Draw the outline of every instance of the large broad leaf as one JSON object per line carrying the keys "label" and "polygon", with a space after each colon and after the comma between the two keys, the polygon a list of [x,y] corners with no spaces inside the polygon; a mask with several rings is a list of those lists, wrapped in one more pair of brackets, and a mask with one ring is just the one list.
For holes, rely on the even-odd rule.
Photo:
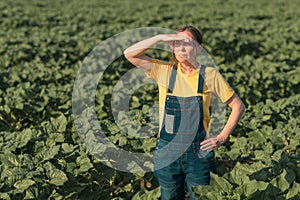
{"label": "large broad leaf", "polygon": [[210,185],[207,185],[203,186],[197,186],[192,188],[192,189],[194,192],[196,199],[210,200],[211,199],[219,200],[223,200],[224,194],[221,190],[214,190]]}
{"label": "large broad leaf", "polygon": [[30,179],[25,179],[23,180],[17,181],[14,185],[14,187],[18,189],[19,192],[22,192],[28,188],[32,185],[35,184],[35,181],[34,181]]}
{"label": "large broad leaf", "polygon": [[286,199],[292,199],[290,198],[300,199],[300,184],[296,182],[293,182],[292,185],[293,185],[292,187],[288,192],[286,196]]}
{"label": "large broad leaf", "polygon": [[51,159],[55,157],[58,153],[60,149],[60,145],[55,145],[57,146],[49,147],[45,146],[36,156],[36,158],[42,162],[42,161],[46,161]]}
{"label": "large broad leaf", "polygon": [[42,125],[45,132],[49,133],[64,132],[66,130],[67,124],[68,123],[66,117],[62,113],[57,117],[56,118],[52,117],[51,116],[50,121],[43,122]]}
{"label": "large broad leaf", "polygon": [[243,173],[247,174],[251,174],[257,172],[257,171],[262,169],[266,167],[268,167],[260,161],[258,162],[254,162],[254,163],[250,165],[251,164],[245,164],[237,163],[235,167]]}
{"label": "large broad leaf", "polygon": [[248,137],[250,141],[251,141],[255,144],[257,144],[262,143],[266,141],[266,137],[258,130],[254,130],[256,131],[253,131],[249,133],[248,132]]}
{"label": "large broad leaf", "polygon": [[67,124],[67,120],[65,116],[62,113],[59,117],[55,118],[51,118],[51,121],[50,119],[52,126],[53,124],[53,128],[58,132],[64,132],[66,129]]}
{"label": "large broad leaf", "polygon": [[52,163],[48,162],[44,164],[44,168],[46,169],[46,173],[47,177],[51,180],[49,182],[54,185],[59,186],[63,185],[68,179],[65,173],[62,171],[56,168]]}
{"label": "large broad leaf", "polygon": [[14,155],[16,154],[10,153],[6,153],[4,154],[0,154],[0,163],[3,163],[4,165],[4,167],[10,167],[19,166],[20,164],[20,160],[19,162],[18,156]]}
{"label": "large broad leaf", "polygon": [[216,174],[211,173],[211,179],[210,186],[211,186],[213,190],[218,191],[226,192],[227,193],[231,193],[233,188],[233,185],[228,182],[225,178],[221,177],[220,177]]}
{"label": "large broad leaf", "polygon": [[282,156],[282,154],[284,154],[283,150],[278,150],[271,156],[272,160],[273,160],[277,162],[279,162]]}
{"label": "large broad leaf", "polygon": [[283,192],[290,188],[290,185],[286,177],[287,176],[287,172],[286,170],[282,170],[284,171],[278,176],[272,179],[270,183],[271,184],[276,187],[280,189]]}
{"label": "large broad leaf", "polygon": [[158,199],[160,196],[160,187],[158,187],[150,191],[148,191],[144,188],[143,188],[133,196],[132,200],[151,200]]}
{"label": "large broad leaf", "polygon": [[228,156],[229,155],[231,159],[235,160],[236,159],[242,154],[247,152],[248,151],[247,146],[248,141],[247,138],[243,137],[241,137],[237,139],[232,146],[230,151],[228,152]]}
{"label": "large broad leaf", "polygon": [[242,171],[237,168],[235,168],[230,172],[225,174],[223,177],[230,181],[232,183],[234,183],[238,185],[243,185],[245,183],[250,181],[249,177]]}
{"label": "large broad leaf", "polygon": [[6,200],[10,200],[11,199],[9,194],[7,193],[2,193],[1,191],[0,195],[0,199]]}
{"label": "large broad leaf", "polygon": [[271,159],[270,154],[265,151],[261,150],[258,150],[254,151],[255,156],[255,160],[259,160],[264,162],[268,164],[271,164]]}
{"label": "large broad leaf", "polygon": [[49,172],[50,183],[56,185],[56,186],[60,186],[64,184],[68,179],[66,175],[63,171],[56,169],[53,170]]}
{"label": "large broad leaf", "polygon": [[82,157],[78,157],[76,160],[76,163],[80,166],[79,171],[80,172],[87,172],[91,167],[92,169],[93,165],[90,161],[90,159],[86,156],[80,156]]}
{"label": "large broad leaf", "polygon": [[16,141],[18,145],[18,149],[19,148],[26,146],[27,144],[30,140],[32,136],[32,134],[31,129],[26,129],[24,130],[20,133],[17,135]]}
{"label": "large broad leaf", "polygon": [[75,146],[71,144],[66,143],[62,143],[62,147],[61,145],[63,151],[66,153],[70,153],[74,151],[74,149],[78,146]]}
{"label": "large broad leaf", "polygon": [[267,187],[269,183],[267,183],[260,181],[251,180],[251,181],[246,182],[238,187],[236,190],[242,196],[249,198],[250,197],[258,191],[262,191],[266,190]]}

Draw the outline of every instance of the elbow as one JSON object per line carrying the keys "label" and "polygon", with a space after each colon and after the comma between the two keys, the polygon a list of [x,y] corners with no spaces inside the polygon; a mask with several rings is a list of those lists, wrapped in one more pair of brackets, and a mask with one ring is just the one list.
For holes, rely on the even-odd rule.
{"label": "elbow", "polygon": [[127,50],[124,50],[123,54],[126,59],[128,60],[129,56],[129,54]]}
{"label": "elbow", "polygon": [[239,107],[238,105],[238,109],[240,113],[241,116],[243,113],[244,113],[246,108],[243,102],[241,100]]}
{"label": "elbow", "polygon": [[235,96],[234,96],[229,103],[229,105],[235,113],[240,114],[238,115],[242,115],[245,111],[246,108],[243,102],[239,97]]}
{"label": "elbow", "polygon": [[132,62],[134,58],[135,57],[131,54],[133,53],[128,52],[130,51],[124,50],[123,54],[126,59],[130,62]]}

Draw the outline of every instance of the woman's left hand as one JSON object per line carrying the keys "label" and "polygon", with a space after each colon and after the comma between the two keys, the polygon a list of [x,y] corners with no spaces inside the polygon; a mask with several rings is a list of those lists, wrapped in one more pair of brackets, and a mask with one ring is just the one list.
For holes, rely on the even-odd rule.
{"label": "woman's left hand", "polygon": [[208,138],[204,140],[204,141],[200,143],[201,149],[201,150],[210,152],[211,151],[215,150],[216,149],[220,146],[221,146],[221,144],[218,139],[217,137],[210,137],[212,138]]}

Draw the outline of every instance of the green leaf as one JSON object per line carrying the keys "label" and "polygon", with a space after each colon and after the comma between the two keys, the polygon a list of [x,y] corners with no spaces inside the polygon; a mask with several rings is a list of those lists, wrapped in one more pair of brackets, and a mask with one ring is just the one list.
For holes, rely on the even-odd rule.
{"label": "green leaf", "polygon": [[57,189],[54,189],[48,199],[51,199],[60,200],[64,199],[63,195],[59,194],[56,190]]}
{"label": "green leaf", "polygon": [[296,150],[299,146],[299,138],[297,139],[291,138],[291,139],[288,146],[286,147],[287,149]]}
{"label": "green leaf", "polygon": [[156,145],[156,141],[155,143],[156,139],[154,138],[145,138],[143,141],[142,146],[145,152],[150,152],[152,148],[154,148]]}
{"label": "green leaf", "polygon": [[291,183],[296,180],[296,172],[295,174],[294,170],[290,169],[286,169],[287,173],[285,177],[285,178],[289,184],[293,184]]}
{"label": "green leaf", "polygon": [[6,153],[4,154],[0,154],[0,162],[9,167],[13,167],[21,165],[20,164],[20,162],[18,158],[15,154],[11,153]]}
{"label": "green leaf", "polygon": [[284,153],[283,150],[278,150],[271,156],[272,160],[273,160],[277,162],[279,162],[281,158],[281,155]]}
{"label": "green leaf", "polygon": [[66,175],[63,171],[56,169],[52,170],[49,173],[50,183],[56,185],[56,186],[60,186],[64,184],[68,179]]}
{"label": "green leaf", "polygon": [[[49,143],[54,142],[51,144],[55,144],[55,142],[56,142],[60,143],[65,141],[65,137],[64,134],[60,133],[51,133],[50,132],[49,137],[47,140],[47,144],[49,141]],[[51,146],[50,144],[49,146]]]}
{"label": "green leaf", "polygon": [[249,133],[248,132],[248,137],[250,141],[251,141],[255,144],[262,143],[267,140],[266,139],[266,138],[260,131],[256,130],[254,131],[253,131]]}
{"label": "green leaf", "polygon": [[264,143],[263,147],[262,145],[264,152],[265,150],[266,156],[267,154],[269,158],[270,156],[273,152],[274,151],[273,144],[270,142],[266,142],[268,143]]}
{"label": "green leaf", "polygon": [[292,188],[290,189],[286,195],[286,199],[296,198],[297,196],[299,199],[300,195],[300,184],[296,182],[293,182],[292,184]]}
{"label": "green leaf", "polygon": [[232,183],[234,183],[238,185],[242,185],[247,182],[250,181],[249,177],[242,171],[235,167],[232,171],[223,175],[223,177],[230,181]]}
{"label": "green leaf", "polygon": [[91,167],[92,169],[93,165],[90,161],[90,159],[86,156],[80,156],[82,157],[79,157],[76,159],[76,163],[79,164],[80,168],[79,167],[79,172],[87,172]]}
{"label": "green leaf", "polygon": [[29,141],[31,140],[32,134],[31,129],[27,128],[17,135],[16,141],[18,145],[17,147],[20,148],[26,146]]}
{"label": "green leaf", "polygon": [[260,160],[264,162],[270,163],[270,161],[271,159],[269,154],[262,150],[256,150],[255,152],[254,150],[255,158],[256,160]]}
{"label": "green leaf", "polygon": [[254,162],[254,163],[250,165],[251,164],[242,164],[238,162],[235,167],[236,168],[242,172],[240,173],[251,174],[258,171],[258,170],[262,170],[261,169],[266,167],[266,165],[265,165],[260,161],[258,162]]}
{"label": "green leaf", "polygon": [[248,198],[250,197],[258,191],[263,191],[267,188],[269,183],[267,183],[260,181],[250,180],[252,181],[246,182],[242,185],[241,185],[237,188],[236,189],[239,194],[241,194],[241,196],[244,196]]}
{"label": "green leaf", "polygon": [[267,121],[271,119],[271,115],[265,115],[262,117],[262,121]]}
{"label": "green leaf", "polygon": [[54,185],[59,186],[63,185],[68,179],[65,173],[62,171],[56,168],[52,163],[48,162],[44,164],[44,168],[46,169],[46,174],[49,179],[50,179],[50,183]]}
{"label": "green leaf", "polygon": [[206,194],[213,192],[214,192],[211,186],[209,185],[204,185],[202,186],[203,185],[199,186],[192,187],[192,189],[196,195],[197,194],[203,196]]}
{"label": "green leaf", "polygon": [[75,146],[71,144],[66,143],[62,143],[62,146],[61,146],[63,150],[65,153],[69,153],[73,152],[76,147],[77,146]]}
{"label": "green leaf", "polygon": [[46,161],[54,158],[58,153],[60,149],[60,145],[55,145],[57,146],[49,147],[45,148],[40,151],[36,156],[36,158],[40,159],[42,161]]}
{"label": "green leaf", "polygon": [[52,131],[59,132],[64,132],[66,130],[67,124],[67,120],[65,116],[61,113],[61,115],[59,117],[55,118],[51,117],[53,118],[50,118],[50,122],[52,126]]}
{"label": "green leaf", "polygon": [[224,197],[221,190],[215,190],[209,185],[203,185],[205,186],[200,186],[192,187],[193,192],[194,191],[196,199],[211,200],[209,199],[222,200],[225,199],[222,197]]}
{"label": "green leaf", "polygon": [[233,187],[225,178],[221,177],[220,178],[217,174],[211,173],[211,180],[210,184],[212,188],[216,191],[221,191],[229,193],[233,192],[232,191]]}
{"label": "green leaf", "polygon": [[239,139],[238,137],[238,141],[237,139],[232,146],[230,151],[228,152],[228,156],[229,155],[231,159],[235,160],[236,159],[243,153],[247,152],[247,147],[248,139],[244,137],[240,137]]}
{"label": "green leaf", "polygon": [[119,137],[118,141],[119,143],[118,144],[119,146],[123,146],[127,144],[127,138],[123,136]]}
{"label": "green leaf", "polygon": [[70,173],[75,175],[76,176],[79,174],[75,174],[75,169],[77,168],[77,164],[73,162],[67,162],[66,171]]}
{"label": "green leaf", "polygon": [[132,200],[149,200],[158,199],[160,196],[160,187],[158,187],[150,191],[148,191],[144,188],[143,188],[132,197]]}
{"label": "green leaf", "polygon": [[18,191],[22,192],[28,188],[32,185],[35,184],[35,181],[34,181],[30,179],[24,179],[26,180],[21,180],[16,182],[14,185],[14,187],[18,189]]}
{"label": "green leaf", "polygon": [[280,189],[283,192],[287,190],[288,188],[289,190],[290,185],[286,178],[287,172],[286,170],[282,170],[284,171],[278,176],[274,178],[270,181],[270,185],[271,184],[276,187]]}
{"label": "green leaf", "polygon": [[228,153],[227,151],[228,156],[233,160],[236,160],[240,155],[241,154],[240,149],[236,148],[231,149]]}
{"label": "green leaf", "polygon": [[0,199],[7,200],[11,200],[10,195],[7,193],[0,193]]}

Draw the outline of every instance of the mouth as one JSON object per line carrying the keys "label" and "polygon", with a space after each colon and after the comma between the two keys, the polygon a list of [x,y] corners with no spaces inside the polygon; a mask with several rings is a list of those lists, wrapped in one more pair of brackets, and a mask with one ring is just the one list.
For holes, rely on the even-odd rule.
{"label": "mouth", "polygon": [[187,58],[189,57],[185,54],[178,54],[176,55],[182,58]]}

